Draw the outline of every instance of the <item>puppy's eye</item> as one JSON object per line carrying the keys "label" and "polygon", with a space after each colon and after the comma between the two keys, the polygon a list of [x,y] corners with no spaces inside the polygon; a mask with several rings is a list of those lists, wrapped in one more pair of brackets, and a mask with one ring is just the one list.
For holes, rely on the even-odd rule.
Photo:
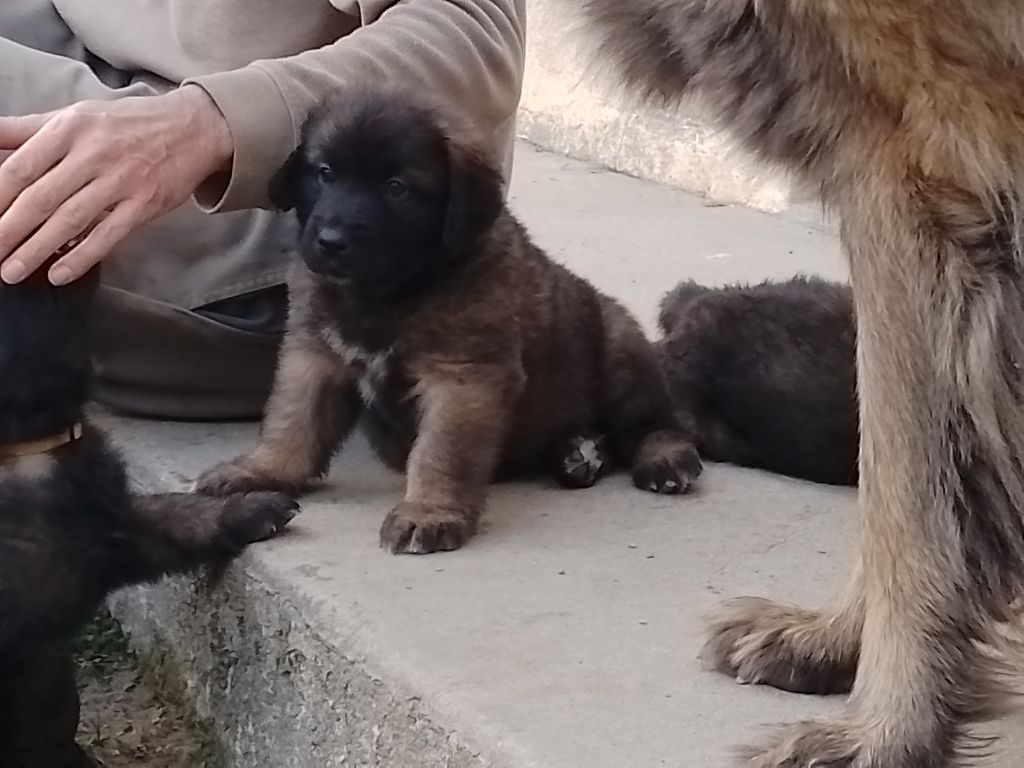
{"label": "puppy's eye", "polygon": [[322,164],[318,169],[317,174],[317,178],[320,184],[325,185],[331,183],[334,179],[334,173],[328,164]]}
{"label": "puppy's eye", "polygon": [[407,186],[399,179],[391,179],[386,183],[385,188],[388,196],[394,199],[401,199],[407,194],[408,190]]}

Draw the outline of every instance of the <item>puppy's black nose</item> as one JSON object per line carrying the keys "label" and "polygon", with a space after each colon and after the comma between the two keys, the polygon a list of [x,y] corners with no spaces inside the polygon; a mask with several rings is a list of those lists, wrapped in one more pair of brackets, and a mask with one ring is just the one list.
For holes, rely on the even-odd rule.
{"label": "puppy's black nose", "polygon": [[325,253],[336,254],[344,254],[349,248],[349,239],[341,229],[332,227],[328,227],[321,229],[318,233],[318,245]]}

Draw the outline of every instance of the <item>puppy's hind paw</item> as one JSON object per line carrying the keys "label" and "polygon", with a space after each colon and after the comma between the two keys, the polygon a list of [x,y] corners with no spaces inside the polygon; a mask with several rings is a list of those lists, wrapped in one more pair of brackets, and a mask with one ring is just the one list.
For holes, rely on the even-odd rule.
{"label": "puppy's hind paw", "polygon": [[658,432],[647,436],[642,442],[632,469],[634,485],[640,489],[662,494],[676,494],[689,492],[702,472],[702,464],[698,453],[693,444],[680,435],[670,432]]}
{"label": "puppy's hind paw", "polygon": [[579,489],[592,487],[611,468],[612,462],[605,436],[601,435],[581,434],[572,437],[560,446],[555,456],[554,476],[563,487]]}

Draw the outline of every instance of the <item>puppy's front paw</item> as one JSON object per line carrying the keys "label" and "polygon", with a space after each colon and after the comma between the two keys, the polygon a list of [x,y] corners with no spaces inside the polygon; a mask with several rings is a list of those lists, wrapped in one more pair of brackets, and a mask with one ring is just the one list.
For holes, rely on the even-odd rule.
{"label": "puppy's front paw", "polygon": [[658,432],[647,436],[642,443],[632,469],[634,483],[637,488],[663,494],[675,494],[688,492],[702,472],[702,464],[695,446],[683,436],[672,432]]}
{"label": "puppy's front paw", "polygon": [[233,549],[240,550],[250,544],[271,538],[289,523],[300,511],[298,503],[285,494],[270,492],[251,492],[237,494],[226,498],[221,524],[223,534]]}
{"label": "puppy's front paw", "polygon": [[462,510],[430,506],[413,502],[402,502],[387,515],[380,532],[380,546],[394,554],[426,554],[441,551],[450,551],[458,549],[476,532],[478,513]]}
{"label": "puppy's front paw", "polygon": [[217,496],[225,496],[256,491],[276,491],[298,496],[302,489],[302,484],[278,477],[264,469],[247,457],[240,457],[235,460],[218,465],[200,475],[193,487],[193,491],[202,495]]}

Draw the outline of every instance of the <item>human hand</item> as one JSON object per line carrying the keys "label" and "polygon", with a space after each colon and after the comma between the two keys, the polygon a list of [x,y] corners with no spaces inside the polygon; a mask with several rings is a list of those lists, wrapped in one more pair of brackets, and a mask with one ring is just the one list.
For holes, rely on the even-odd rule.
{"label": "human hand", "polygon": [[206,178],[229,167],[234,148],[228,125],[210,97],[199,86],[187,86],[160,96],[128,98],[110,101],[86,101],[49,114],[0,118],[0,150],[15,150],[0,166],[0,279],[8,283],[18,283],[58,253],[62,255],[49,269],[48,277],[55,286],[74,281],[107,256],[116,244],[137,227],[182,205]]}

